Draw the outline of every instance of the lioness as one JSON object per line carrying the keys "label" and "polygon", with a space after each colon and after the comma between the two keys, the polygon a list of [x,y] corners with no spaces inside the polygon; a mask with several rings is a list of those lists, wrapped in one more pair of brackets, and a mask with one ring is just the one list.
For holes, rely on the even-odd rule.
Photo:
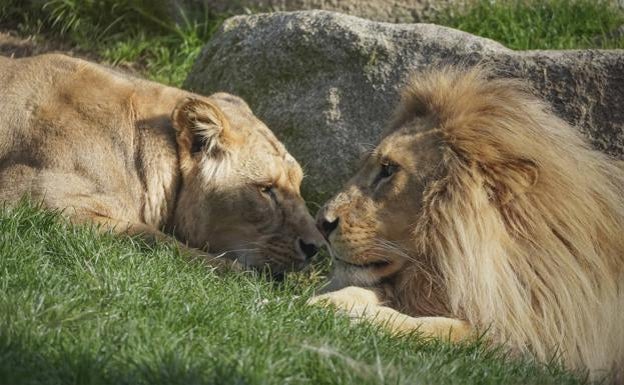
{"label": "lioness", "polygon": [[355,177],[318,213],[318,224],[330,243],[335,264],[330,287],[334,291],[315,298],[311,302],[331,302],[354,316],[373,319],[396,331],[419,330],[427,335],[461,340],[477,330],[519,352],[531,352],[543,361],[559,356],[568,367],[589,368],[595,377],[610,372],[622,377],[624,370],[624,170],[615,160],[591,148],[574,128],[555,116],[546,105],[533,96],[519,80],[493,79],[487,71],[446,69],[414,76],[403,92],[402,102],[378,146],[367,156]]}
{"label": "lioness", "polygon": [[206,97],[121,74],[102,66],[62,55],[54,54],[22,59],[0,58],[0,201],[15,202],[25,195],[42,202],[45,207],[63,209],[72,221],[101,224],[103,228],[155,238],[167,238],[161,228],[189,246],[194,254],[204,255],[214,265],[223,265],[221,256],[236,259],[246,266],[270,266],[275,273],[300,266],[316,253],[323,240],[306,208],[299,191],[302,175],[300,166],[266,126],[254,116],[245,102],[236,96],[220,93]]}

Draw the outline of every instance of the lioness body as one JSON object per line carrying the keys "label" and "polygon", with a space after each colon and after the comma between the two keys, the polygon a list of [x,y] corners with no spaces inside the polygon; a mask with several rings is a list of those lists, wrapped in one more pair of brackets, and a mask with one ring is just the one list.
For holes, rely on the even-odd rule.
{"label": "lioness body", "polygon": [[[60,55],[44,55],[27,59],[14,60],[0,57],[0,201],[15,202],[26,195],[50,208],[61,208],[73,221],[102,223],[107,228],[159,237],[167,237],[159,231],[165,227],[192,247],[222,253],[245,248],[247,243],[268,244],[256,254],[234,253],[253,265],[273,264],[280,267],[306,259],[297,248],[297,237],[311,245],[320,242],[298,191],[301,172],[297,164],[267,128],[253,116],[248,106],[239,98],[224,93],[206,97],[121,74],[100,65]],[[292,193],[288,199],[284,198],[280,210],[257,190],[249,191],[256,181],[277,182],[281,175],[281,189]],[[278,230],[276,223],[270,230],[273,215],[287,218],[287,227]],[[269,249],[282,243],[284,252],[277,259]],[[252,164],[262,159],[266,164]],[[257,210],[267,213],[263,218]]]}
{"label": "lioness body", "polygon": [[419,329],[429,335],[461,340],[477,330],[519,352],[533,352],[540,360],[560,359],[569,367],[590,369],[595,378],[609,373],[617,381],[624,381],[624,169],[619,162],[591,149],[576,130],[558,118],[542,103],[524,89],[524,84],[508,79],[488,79],[489,74],[477,69],[468,71],[444,70],[414,77],[405,90],[401,105],[384,137],[346,187],[319,212],[318,224],[330,241],[335,264],[329,292],[312,300],[332,302],[356,317],[372,318],[397,331]]}
{"label": "lioness body", "polygon": [[13,60],[0,58],[0,82],[2,89],[0,100],[0,201],[16,201],[26,194],[50,207],[72,209],[72,216],[113,218],[135,224],[144,224],[157,229],[166,225],[172,216],[178,187],[180,180],[175,132],[170,121],[171,113],[179,102],[190,95],[183,91],[132,78],[127,78],[90,63],[61,57],[45,56],[27,60]]}

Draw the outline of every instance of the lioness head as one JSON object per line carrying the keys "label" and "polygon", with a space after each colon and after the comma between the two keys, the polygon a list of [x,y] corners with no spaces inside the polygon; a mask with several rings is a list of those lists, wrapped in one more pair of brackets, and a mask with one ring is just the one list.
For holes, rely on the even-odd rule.
{"label": "lioness head", "polygon": [[194,247],[205,249],[214,254],[221,254],[253,267],[270,266],[274,273],[299,267],[315,255],[323,240],[314,225],[314,221],[308,212],[299,190],[303,175],[300,166],[273,134],[253,113],[242,99],[225,93],[217,93],[208,98],[197,99],[189,98],[178,105],[171,116],[176,129],[182,181],[173,224],[177,235]]}

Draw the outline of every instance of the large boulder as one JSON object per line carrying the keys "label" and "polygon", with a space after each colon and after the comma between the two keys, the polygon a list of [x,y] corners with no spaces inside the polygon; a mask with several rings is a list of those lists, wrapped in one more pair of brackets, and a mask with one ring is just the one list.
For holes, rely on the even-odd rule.
{"label": "large boulder", "polygon": [[324,11],[308,11],[235,17],[227,20],[219,31],[205,47],[186,82],[186,87],[196,92],[209,93],[221,90],[239,94],[247,100],[255,112],[277,135],[304,166],[308,175],[304,183],[304,191],[310,199],[319,203],[338,188],[354,171],[362,151],[375,145],[398,99],[398,91],[411,71],[444,64],[471,65],[480,62],[491,62],[501,75],[527,79],[541,96],[550,102],[559,115],[579,128],[597,148],[619,157],[624,156],[624,50],[540,51],[515,52],[493,41],[448,28],[429,24],[386,24]]}

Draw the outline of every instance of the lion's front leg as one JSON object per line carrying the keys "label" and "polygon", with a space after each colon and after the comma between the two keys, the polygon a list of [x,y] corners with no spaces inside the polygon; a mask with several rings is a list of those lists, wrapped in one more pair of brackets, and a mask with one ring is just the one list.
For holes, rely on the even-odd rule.
{"label": "lion's front leg", "polygon": [[396,334],[403,334],[415,331],[422,333],[423,336],[448,340],[455,342],[468,338],[474,333],[473,329],[467,322],[457,319],[442,317],[411,317],[387,306],[365,307],[357,306],[352,308],[348,312],[349,316],[358,320],[367,320],[375,324],[378,324]]}
{"label": "lion's front leg", "polygon": [[342,310],[349,310],[354,307],[379,306],[381,302],[376,292],[370,289],[352,286],[350,286],[345,288],[335,291],[315,296],[308,300],[308,304],[322,304],[333,305]]}
{"label": "lion's front leg", "polygon": [[374,290],[352,286],[343,289],[313,297],[307,302],[311,304],[333,305],[339,310],[347,314],[356,321],[366,320],[380,325],[397,334],[403,334],[413,331],[418,331],[424,336],[458,341],[473,335],[473,329],[467,322],[457,319],[442,317],[411,317],[387,306],[383,306],[378,294]]}

